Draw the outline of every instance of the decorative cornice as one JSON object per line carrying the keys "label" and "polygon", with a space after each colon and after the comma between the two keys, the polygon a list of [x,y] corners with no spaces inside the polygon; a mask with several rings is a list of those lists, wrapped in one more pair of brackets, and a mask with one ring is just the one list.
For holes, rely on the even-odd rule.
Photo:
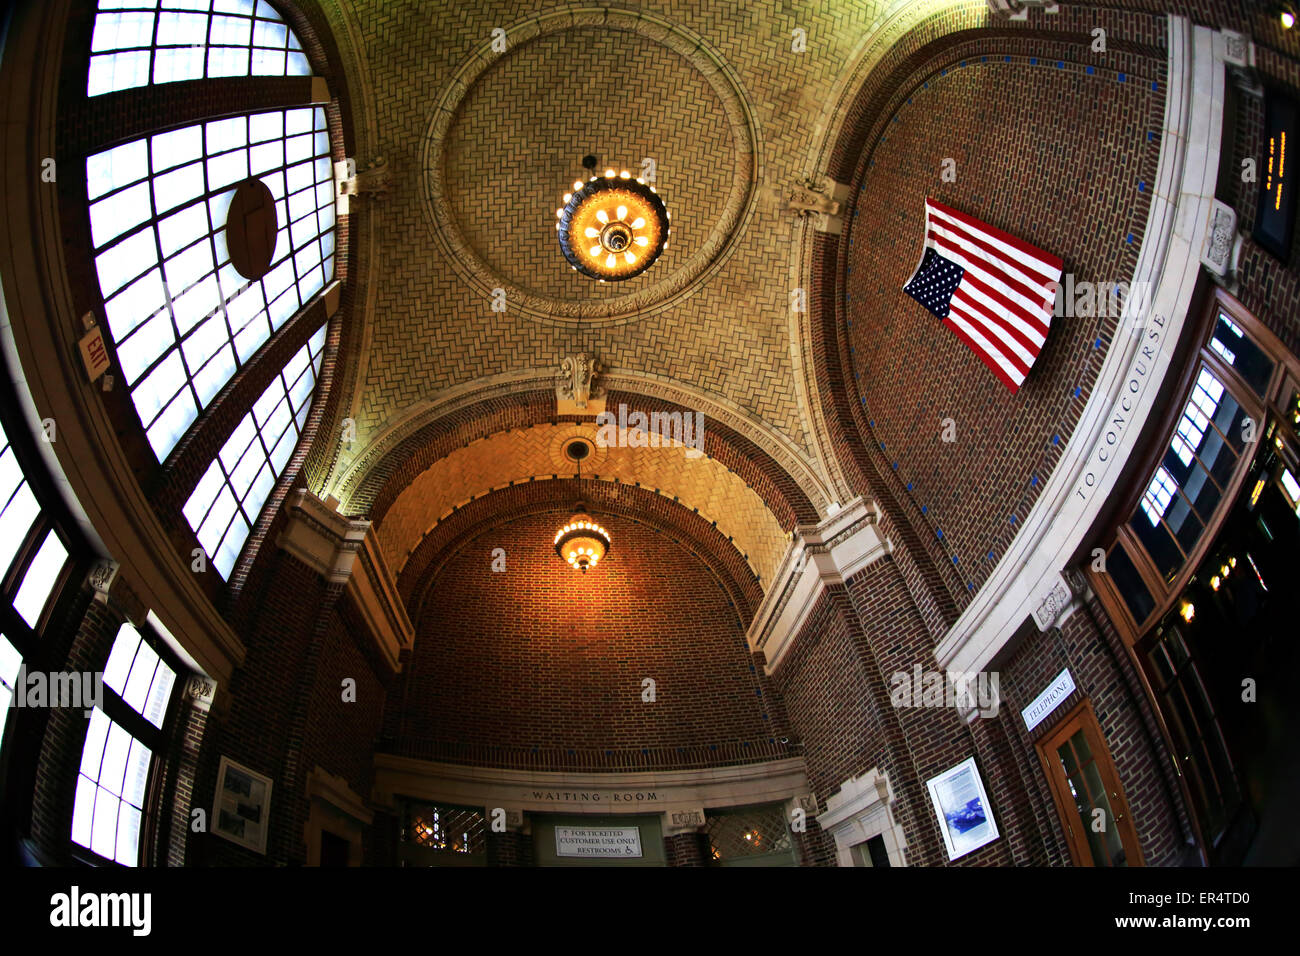
{"label": "decorative cornice", "polygon": [[873,502],[858,497],[836,514],[815,526],[799,525],[792,534],[791,544],[748,630],[747,640],[751,649],[764,652],[768,673],[776,669],[826,588],[841,585],[851,576],[892,551],[892,542],[881,538],[877,530],[878,513]]}
{"label": "decorative cornice", "polygon": [[291,495],[285,506],[290,519],[275,544],[335,584],[342,584],[365,624],[368,637],[391,673],[401,671],[401,659],[413,646],[414,632],[393,579],[382,556],[369,521],[345,517],[303,488]]}

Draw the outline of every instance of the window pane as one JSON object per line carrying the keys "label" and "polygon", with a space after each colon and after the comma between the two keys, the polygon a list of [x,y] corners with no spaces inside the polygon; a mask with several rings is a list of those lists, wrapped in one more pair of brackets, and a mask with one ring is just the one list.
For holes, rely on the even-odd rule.
{"label": "window pane", "polygon": [[[206,52],[209,76],[247,76],[250,50],[301,50],[301,44],[270,5],[263,4],[255,11],[252,3],[242,0],[168,0],[162,13],[134,10],[112,11],[125,7],[154,7],[155,3],[130,0],[101,0],[91,40],[91,66],[87,94],[93,96],[149,83],[149,56],[155,41],[158,66],[153,75],[154,84],[200,77]],[[259,60],[258,75],[305,75],[311,71],[300,51],[293,54],[290,61]]]}
{"label": "window pane", "polygon": [[67,550],[54,532],[50,531],[28,568],[13,604],[15,610],[34,628],[68,556]]}
{"label": "window pane", "polygon": [[141,642],[140,634],[128,623],[124,623],[119,629],[103,673],[103,683],[118,694],[122,694],[136,654]]}

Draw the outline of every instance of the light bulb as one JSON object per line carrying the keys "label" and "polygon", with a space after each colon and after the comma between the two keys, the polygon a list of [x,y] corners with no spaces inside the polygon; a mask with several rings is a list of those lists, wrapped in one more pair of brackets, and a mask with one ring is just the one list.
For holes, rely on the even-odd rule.
{"label": "light bulb", "polygon": [[621,179],[626,179],[630,178],[630,173],[626,170],[622,170],[619,175]]}
{"label": "light bulb", "polygon": [[563,213],[563,209],[561,208],[557,208],[556,212],[557,218],[562,218]]}
{"label": "light bulb", "polygon": [[587,227],[584,232],[585,236],[589,238],[599,238],[599,231],[593,227]]}
{"label": "light bulb", "polygon": [[629,265],[635,263],[637,258],[632,252],[629,251],[624,253],[625,260]]}
{"label": "light bulb", "polygon": [[573,190],[576,192],[582,188],[582,183],[580,180],[574,182],[573,186]]}
{"label": "light bulb", "polygon": [[615,176],[615,172],[612,168],[605,170],[605,176],[608,178],[612,178]]}
{"label": "light bulb", "polygon": [[1283,11],[1280,15],[1281,24],[1284,29],[1291,29],[1294,25],[1296,21],[1296,15],[1289,11]]}
{"label": "light bulb", "polygon": [[596,213],[596,218],[603,224],[608,224],[609,220],[608,214],[603,210],[598,210]]}
{"label": "light bulb", "polygon": [[649,243],[648,237],[640,236],[634,239],[635,243],[640,246],[647,246]]}
{"label": "light bulb", "polygon": [[563,200],[566,204],[570,201],[572,197],[572,193],[566,192],[563,196]]}
{"label": "light bulb", "polygon": [[594,257],[599,256],[602,247],[598,244],[589,249],[589,254]]}
{"label": "light bulb", "polygon": [[645,220],[643,217],[639,217],[631,223],[631,228],[636,229],[642,229],[645,225]]}
{"label": "light bulb", "polygon": [[622,205],[617,207],[616,213],[618,221],[625,220],[627,216],[627,207]]}
{"label": "light bulb", "polygon": [[616,264],[616,256],[612,253],[607,256],[605,264],[607,268],[614,268]]}

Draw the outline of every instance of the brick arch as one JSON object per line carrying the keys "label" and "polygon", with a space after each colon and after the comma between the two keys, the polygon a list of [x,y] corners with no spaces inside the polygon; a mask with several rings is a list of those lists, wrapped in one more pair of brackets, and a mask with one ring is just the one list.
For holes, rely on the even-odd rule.
{"label": "brick arch", "polygon": [[[670,498],[641,487],[604,481],[585,483],[582,496],[596,514],[621,516],[665,534],[678,546],[700,558],[736,607],[737,625],[744,632],[763,597],[762,585],[731,540],[694,510]],[[565,479],[520,482],[475,499],[438,522],[417,546],[396,581],[414,622],[419,616],[425,593],[452,556],[486,533],[527,515],[554,514],[560,521],[576,500],[574,482]]]}
{"label": "brick arch", "polygon": [[[938,14],[899,40],[858,88],[825,158],[828,175],[850,186],[845,233],[837,238],[817,237],[812,246],[812,297],[817,313],[808,317],[810,335],[825,363],[818,371],[819,396],[836,456],[852,487],[878,500],[899,540],[914,558],[919,585],[934,597],[938,610],[930,628],[941,634],[976,591],[1019,529],[1012,516],[1023,517],[1065,445],[1105,353],[1088,354],[1094,337],[1109,341],[1107,329],[1056,328],[1026,387],[1015,398],[999,396],[980,379],[967,377],[965,391],[953,398],[953,369],[966,367],[968,356],[951,352],[946,329],[935,329],[931,357],[893,363],[870,343],[887,337],[891,354],[902,355],[906,340],[884,304],[873,314],[863,306],[899,294],[895,265],[909,272],[921,243],[920,207],[897,210],[892,223],[879,210],[884,196],[891,193],[887,179],[900,154],[888,151],[906,133],[909,102],[927,83],[953,82],[966,68],[1012,69],[1034,89],[1065,75],[1079,78],[1069,94],[1082,98],[1104,71],[1113,91],[1119,73],[1163,87],[1164,50],[1151,42],[1164,36],[1163,18],[1145,13],[1063,9],[1062,16],[980,26],[969,8]],[[968,175],[954,186],[941,186],[936,171],[942,153],[929,148],[923,160],[936,170],[930,192],[1009,230],[1040,234],[1042,224],[1065,220],[1064,209],[1023,208],[1006,193],[1015,174],[996,184]],[[918,414],[932,392],[950,398],[959,420],[988,452],[966,460],[959,474],[944,474],[945,461],[927,452]],[[1126,278],[1133,268],[1127,253],[1106,257],[1082,240],[1073,246],[1055,234],[1039,241],[1065,255],[1068,271],[1095,263],[1114,279]],[[1131,256],[1140,248],[1145,208],[1136,190],[1127,208],[1142,214],[1113,237],[1120,244],[1125,231],[1133,234]],[[1153,180],[1159,138],[1131,169],[1133,183]],[[1104,63],[1089,55],[1090,30],[1102,21],[1111,39]],[[980,135],[953,130],[952,148],[978,150]],[[997,102],[972,100],[971,116],[985,103],[996,126]],[[1160,122],[1156,101],[1139,112],[1143,124],[1149,111]],[[881,380],[897,383],[881,394],[871,392]],[[860,221],[874,224],[869,236],[858,225]],[[1107,180],[1098,190],[1121,188]]]}
{"label": "brick arch", "polygon": [[[591,417],[557,415],[554,389],[550,387],[525,389],[482,399],[451,411],[417,427],[386,449],[365,452],[375,458],[339,493],[345,509],[354,514],[366,514],[379,524],[401,491],[430,466],[454,450],[501,432],[544,424],[591,422]],[[709,417],[705,426],[704,452],[741,477],[759,495],[783,530],[789,531],[797,522],[817,522],[819,511],[797,478],[749,437]],[[607,407],[614,412],[622,402],[632,410],[670,412],[691,411],[680,404],[622,389],[607,395]]]}

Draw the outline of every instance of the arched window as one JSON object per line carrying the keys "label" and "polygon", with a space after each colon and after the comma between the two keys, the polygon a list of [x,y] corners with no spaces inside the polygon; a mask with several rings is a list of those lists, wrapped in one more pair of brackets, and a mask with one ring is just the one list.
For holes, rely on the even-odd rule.
{"label": "arched window", "polygon": [[227,578],[257,517],[293,451],[307,415],[316,378],[319,372],[326,331],[323,326],[295,355],[255,403],[207,469],[184,508],[184,515],[219,574]]}
{"label": "arched window", "polygon": [[146,85],[207,78],[241,76],[294,76],[311,74],[310,66],[296,37],[276,11],[263,0],[100,0],[92,37],[87,92],[88,97]]}
{"label": "arched window", "polygon": [[[161,462],[216,394],[269,337],[333,278],[334,227],[333,178],[324,111],[317,106],[255,113],[188,126],[138,139],[87,158],[87,188],[95,263],[107,321],[122,372],[150,444]],[[261,279],[245,280],[231,263],[226,241],[226,218],[237,185],[251,177],[265,183],[274,199],[278,231],[270,270]]]}

